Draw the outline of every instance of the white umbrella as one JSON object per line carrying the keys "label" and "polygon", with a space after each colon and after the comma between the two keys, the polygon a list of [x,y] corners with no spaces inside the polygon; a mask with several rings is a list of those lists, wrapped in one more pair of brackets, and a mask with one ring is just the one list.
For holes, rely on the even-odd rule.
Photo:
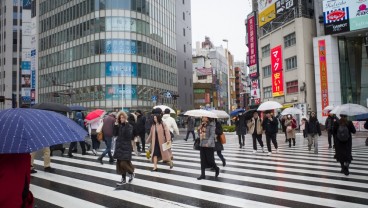
{"label": "white umbrella", "polygon": [[349,103],[347,104],[345,104],[337,106],[333,109],[330,113],[338,115],[341,115],[354,116],[368,113],[368,108],[365,107],[361,105]]}
{"label": "white umbrella", "polygon": [[327,112],[331,111],[336,107],[332,105],[330,105],[326,107],[323,109],[323,112],[327,113]]}
{"label": "white umbrella", "polygon": [[206,110],[198,109],[194,110],[190,110],[186,112],[185,113],[184,115],[195,117],[205,117],[214,118],[218,118],[218,116],[214,113],[210,111]]}
{"label": "white umbrella", "polygon": [[292,107],[290,108],[286,108],[286,109],[282,111],[281,115],[290,115],[288,114],[294,115],[299,114],[303,114],[303,113],[300,109]]}
{"label": "white umbrella", "polygon": [[230,117],[231,116],[224,111],[222,110],[212,110],[210,111],[214,113],[219,117],[217,118],[221,118],[225,119]]}
{"label": "white umbrella", "polygon": [[165,105],[156,105],[158,106],[154,106],[153,109],[159,108],[163,111],[166,109],[170,109],[170,113],[172,113],[176,114],[175,110],[174,110],[171,108]]}
{"label": "white umbrella", "polygon": [[275,101],[267,101],[263,103],[258,107],[258,109],[256,110],[260,111],[273,110],[275,109],[282,108],[282,105],[279,103]]}

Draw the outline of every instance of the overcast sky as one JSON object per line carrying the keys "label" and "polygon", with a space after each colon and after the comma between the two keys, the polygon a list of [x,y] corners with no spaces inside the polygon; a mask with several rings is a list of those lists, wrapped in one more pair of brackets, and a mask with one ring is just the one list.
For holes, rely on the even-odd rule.
{"label": "overcast sky", "polygon": [[246,17],[251,11],[250,0],[191,0],[192,8],[192,41],[193,41],[192,45],[194,49],[196,41],[204,41],[204,36],[209,36],[214,45],[217,46],[223,45],[225,49],[227,44],[221,40],[228,39],[228,43],[229,51],[233,54],[236,61],[245,61],[246,59],[245,32],[246,31],[244,22]]}

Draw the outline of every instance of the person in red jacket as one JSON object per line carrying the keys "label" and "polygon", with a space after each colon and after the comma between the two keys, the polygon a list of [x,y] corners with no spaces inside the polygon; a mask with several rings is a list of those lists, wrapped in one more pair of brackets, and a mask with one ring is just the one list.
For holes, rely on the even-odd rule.
{"label": "person in red jacket", "polygon": [[29,189],[30,181],[30,163],[31,157],[29,153],[24,153],[22,154],[0,154],[0,183],[2,187],[0,190],[0,207],[19,208],[32,208],[34,201],[32,193]]}

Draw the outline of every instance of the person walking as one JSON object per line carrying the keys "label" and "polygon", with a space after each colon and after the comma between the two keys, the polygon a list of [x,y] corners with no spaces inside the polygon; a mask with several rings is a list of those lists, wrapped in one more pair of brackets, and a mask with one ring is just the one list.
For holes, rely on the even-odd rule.
{"label": "person walking", "polygon": [[226,160],[223,155],[222,152],[224,149],[222,142],[221,144],[220,138],[223,133],[223,129],[221,123],[216,119],[214,119],[215,125],[215,135],[216,133],[215,142],[215,150],[219,158],[221,159],[224,168],[226,165]]}
{"label": "person walking", "polygon": [[245,145],[245,136],[247,132],[247,127],[245,117],[241,112],[236,118],[235,121],[235,125],[236,133],[238,137],[240,148],[244,147]]}
{"label": "person walking", "polygon": [[351,121],[347,119],[347,115],[341,114],[340,113],[340,117],[339,121],[335,121],[334,124],[334,129],[333,131],[336,136],[335,151],[336,151],[335,158],[338,163],[339,161],[341,166],[341,170],[340,172],[346,175],[349,175],[349,164],[350,166],[352,159],[353,161],[352,152],[352,133],[355,134],[356,130],[352,122],[353,121]]}
{"label": "person walking", "polygon": [[195,126],[195,121],[194,117],[189,116],[187,119],[187,134],[185,139],[183,140],[187,141],[190,133],[191,133],[193,137],[193,141],[195,141],[195,132],[194,134]]}
{"label": "person walking", "polygon": [[117,174],[120,174],[122,177],[120,182],[116,183],[117,187],[121,185],[126,184],[126,173],[128,173],[129,179],[131,183],[135,176],[134,171],[135,169],[131,161],[132,159],[132,149],[133,151],[132,142],[134,138],[133,135],[133,126],[128,123],[127,119],[128,115],[124,112],[120,112],[117,117],[114,127],[113,131],[113,135],[117,137],[116,141],[116,145],[114,153],[113,158],[117,159],[116,168]]}
{"label": "person walking", "polygon": [[162,144],[167,143],[165,142],[171,141],[170,130],[162,120],[161,114],[154,114],[153,117],[153,124],[152,124],[149,136],[147,138],[146,143],[150,143],[151,149],[152,161],[154,166],[152,170],[153,171],[157,171],[157,163],[162,160],[168,163],[171,169],[173,168],[172,155],[171,148],[166,150],[163,149]]}
{"label": "person walking", "polygon": [[307,138],[307,134],[305,128],[307,120],[306,118],[302,118],[301,122],[300,129],[303,133],[303,138]]}
{"label": "person walking", "polygon": [[[76,112],[76,116],[74,120],[76,123],[84,129],[85,129],[85,127],[82,114],[81,112]],[[71,142],[69,148],[68,153],[68,157],[73,157],[72,153],[77,146],[77,142]],[[81,147],[82,151],[82,155],[87,155],[86,150],[86,145],[85,141],[80,141],[79,143]]]}
{"label": "person walking", "polygon": [[308,150],[311,151],[312,144],[314,144],[314,153],[317,154],[318,154],[318,136],[321,136],[321,133],[320,124],[314,112],[313,111],[310,115],[309,121],[306,122],[305,127],[306,132],[308,136]]}
{"label": "person walking", "polygon": [[[337,115],[332,114],[330,110],[329,113],[329,114],[325,122],[325,128],[327,132],[328,136],[328,141],[329,147],[327,148],[331,149],[332,147],[335,148],[336,137],[333,132],[334,128],[334,123],[339,120],[338,119],[336,116]],[[333,140],[333,147],[332,144],[332,138]]]}
{"label": "person walking", "polygon": [[200,140],[200,151],[201,171],[201,175],[197,178],[198,180],[205,179],[205,169],[208,168],[213,168],[215,171],[215,178],[217,178],[219,174],[220,168],[216,165],[214,157],[214,153],[215,141],[216,133],[215,135],[216,126],[215,122],[211,119],[207,117],[202,117],[202,123],[198,128]]}
{"label": "person walking", "polygon": [[282,132],[284,133],[285,137],[285,143],[289,142],[288,141],[287,137],[287,133],[286,129],[287,127],[285,125],[286,119],[287,121],[287,116],[285,115],[284,114],[281,118],[280,122],[281,124]]}
{"label": "person walking", "polygon": [[99,150],[100,145],[100,141],[98,141],[97,136],[97,129],[102,121],[99,119],[97,119],[87,124],[88,128],[88,131],[90,135],[92,142],[92,152],[96,157],[97,153],[98,148]]}
{"label": "person walking", "polygon": [[271,146],[271,140],[276,150],[276,153],[279,153],[278,148],[277,140],[276,139],[278,131],[278,121],[271,113],[271,111],[265,111],[266,117],[263,121],[262,126],[265,132],[266,138],[267,147],[268,151],[268,156],[270,156],[272,155]]}
{"label": "person walking", "polygon": [[164,115],[162,117],[163,122],[164,122],[169,129],[170,131],[171,140],[173,140],[174,136],[174,132],[176,135],[180,135],[179,132],[179,130],[176,122],[175,119],[170,116],[170,108],[169,110],[168,108],[164,110]]}
{"label": "person walking", "polygon": [[146,132],[145,127],[146,119],[143,115],[141,111],[142,110],[138,110],[134,112],[137,117],[136,126],[137,136],[139,136],[141,140],[141,142],[140,142],[142,147],[140,147],[140,143],[136,144],[137,146],[138,152],[145,152],[145,134]]}
{"label": "person walking", "polygon": [[252,136],[253,142],[253,154],[257,153],[257,140],[262,149],[262,152],[264,152],[264,145],[262,139],[262,131],[263,133],[262,124],[263,120],[260,118],[258,113],[257,111],[253,113],[253,118],[248,122],[248,126],[249,132]]}
{"label": "person walking", "polygon": [[115,124],[116,118],[115,118],[113,113],[111,113],[102,120],[103,124],[102,130],[104,137],[104,141],[106,145],[106,148],[103,153],[99,156],[97,160],[102,164],[103,164],[103,159],[106,155],[106,153],[109,157],[109,162],[111,165],[114,161],[114,159],[111,152],[111,148],[113,136],[113,132]]}
{"label": "person walking", "polygon": [[289,149],[291,146],[291,141],[293,141],[293,145],[294,147],[296,143],[295,139],[296,135],[295,131],[296,125],[296,120],[290,114],[286,116],[288,117],[287,118],[284,125],[286,126],[286,133],[289,144]]}

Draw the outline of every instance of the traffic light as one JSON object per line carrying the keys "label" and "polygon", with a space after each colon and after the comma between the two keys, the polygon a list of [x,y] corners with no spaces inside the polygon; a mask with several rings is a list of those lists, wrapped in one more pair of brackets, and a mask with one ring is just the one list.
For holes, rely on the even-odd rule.
{"label": "traffic light", "polygon": [[5,102],[5,96],[0,96],[0,102]]}
{"label": "traffic light", "polygon": [[319,17],[319,23],[323,24],[324,22],[324,15],[319,15],[318,19]]}

